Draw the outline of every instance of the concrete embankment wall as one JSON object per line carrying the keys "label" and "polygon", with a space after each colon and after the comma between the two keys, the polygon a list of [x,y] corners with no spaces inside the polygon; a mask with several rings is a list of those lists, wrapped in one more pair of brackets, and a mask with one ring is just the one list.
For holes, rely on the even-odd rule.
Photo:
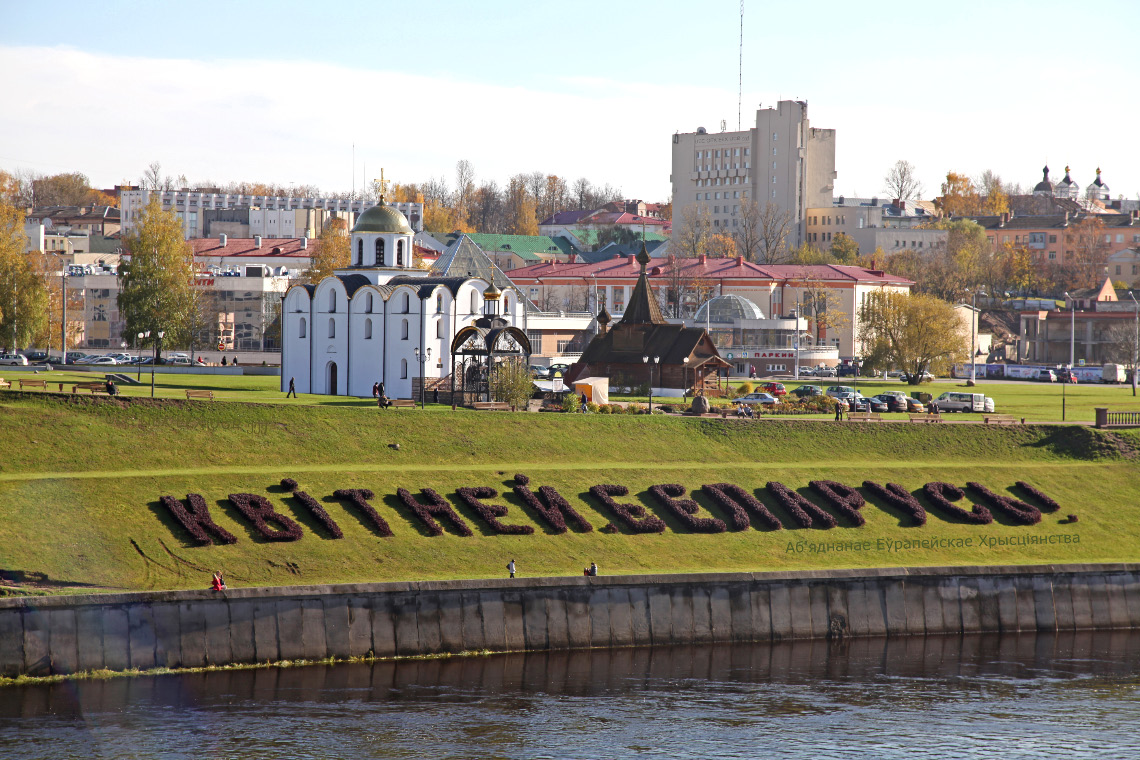
{"label": "concrete embankment wall", "polygon": [[511,651],[870,636],[1140,628],[1140,564],[1016,567],[929,568],[730,574],[555,578],[236,589],[224,592],[191,591],[0,599],[0,675],[42,675],[99,669],[170,668],[303,659],[403,656],[468,651]]}

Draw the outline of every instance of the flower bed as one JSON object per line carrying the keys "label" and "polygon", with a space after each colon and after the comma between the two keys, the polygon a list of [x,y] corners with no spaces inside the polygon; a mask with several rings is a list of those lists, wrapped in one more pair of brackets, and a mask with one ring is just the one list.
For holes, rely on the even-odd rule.
{"label": "flower bed", "polygon": [[863,487],[880,499],[911,516],[915,526],[922,526],[926,524],[927,518],[926,510],[905,487],[894,483],[888,483],[884,486],[872,481],[863,481]]}
{"label": "flower bed", "polygon": [[584,518],[552,487],[544,486],[540,488],[537,496],[528,487],[530,480],[525,474],[515,474],[513,492],[544,519],[557,535],[567,531],[566,517],[575,524],[580,531],[590,533],[594,527]]}
{"label": "flower bed", "polygon": [[681,498],[687,493],[687,489],[679,484],[663,484],[651,486],[648,490],[650,494],[663,506],[670,510],[684,525],[695,532],[712,533],[718,533],[725,532],[726,528],[724,521],[716,518],[704,518],[696,516],[699,510],[699,506],[694,500]]}
{"label": "flower bed", "polygon": [[[302,538],[303,532],[300,526],[290,518],[275,511],[272,504],[264,496],[246,493],[231,494],[227,497],[252,524],[255,530],[265,538],[271,541],[295,541]],[[278,530],[270,526],[271,522],[279,526]]]}
{"label": "flower bed", "polygon": [[281,486],[286,489],[292,491],[294,498],[298,499],[325,528],[333,538],[338,539],[343,538],[343,532],[323,507],[310,495],[303,491],[298,490],[298,485],[296,480],[289,478],[281,479]]}
{"label": "flower bed", "polygon": [[1042,515],[1037,508],[1016,499],[994,493],[984,486],[976,482],[968,482],[967,487],[979,495],[988,503],[990,507],[1004,513],[1016,523],[1024,525],[1032,525],[1040,522]]}
{"label": "flower bed", "polygon": [[334,497],[349,502],[365,515],[376,531],[382,537],[392,537],[392,532],[388,524],[368,502],[374,498],[374,493],[369,489],[339,489],[334,492]]}
{"label": "flower bed", "polygon": [[836,510],[848,518],[855,527],[862,527],[865,523],[865,518],[859,510],[865,505],[865,501],[856,488],[835,481],[825,480],[809,481],[809,486],[813,491],[821,496]]}
{"label": "flower bed", "polygon": [[836,527],[838,523],[834,517],[798,493],[779,482],[771,481],[766,484],[766,488],[783,508],[791,515],[793,520],[802,528],[816,528],[826,530]]}
{"label": "flower bed", "polygon": [[771,530],[781,530],[783,527],[779,520],[768,510],[766,506],[745,489],[732,483],[703,484],[702,491],[729,516],[734,530],[746,530],[750,525],[749,511],[765,527]]}
{"label": "flower bed", "polygon": [[624,523],[635,533],[661,533],[665,531],[666,525],[660,518],[648,514],[643,506],[638,504],[624,504],[616,502],[612,496],[626,496],[629,492],[625,486],[613,484],[603,484],[590,487],[589,492],[604,505],[609,508],[618,519]]}
{"label": "flower bed", "polygon": [[397,488],[397,495],[398,499],[419,518],[432,536],[442,535],[443,529],[434,518],[439,517],[450,521],[459,535],[466,537],[473,536],[471,529],[453,509],[450,504],[431,488],[421,488],[421,495],[427,500],[426,504],[419,502],[407,489]]}
{"label": "flower bed", "polygon": [[172,496],[161,496],[160,501],[190,535],[198,545],[233,544],[237,541],[236,537],[213,522],[205,498],[198,494],[187,494],[188,510],[181,501]]}
{"label": "flower bed", "polygon": [[1026,482],[1022,481],[1017,481],[1016,486],[1033,498],[1041,505],[1040,511],[1052,513],[1060,510],[1060,505],[1050,497]]}
{"label": "flower bed", "polygon": [[993,520],[992,514],[986,507],[979,505],[972,505],[970,512],[952,503],[965,497],[965,492],[960,488],[952,484],[943,482],[930,482],[923,486],[924,494],[929,501],[947,515],[967,524],[990,524]]}
{"label": "flower bed", "polygon": [[477,487],[458,487],[456,492],[462,501],[482,518],[494,532],[501,534],[529,535],[534,533],[534,527],[527,525],[503,524],[498,518],[506,516],[508,512],[508,507],[502,505],[488,504],[483,503],[482,499],[492,499],[498,497],[498,490],[485,486]]}

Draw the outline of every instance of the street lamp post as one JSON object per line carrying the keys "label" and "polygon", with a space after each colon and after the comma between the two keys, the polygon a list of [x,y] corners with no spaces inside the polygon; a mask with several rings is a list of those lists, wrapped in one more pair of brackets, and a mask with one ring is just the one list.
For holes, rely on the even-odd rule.
{"label": "street lamp post", "polygon": [[683,378],[682,380],[686,395],[689,388],[687,378],[687,370],[689,362],[689,357],[683,357]]}
{"label": "street lamp post", "polygon": [[988,295],[983,291],[972,291],[968,289],[966,290],[971,293],[972,298],[971,327],[971,342],[970,361],[971,365],[970,380],[970,386],[976,385],[976,339],[977,321],[976,298],[977,294]]}
{"label": "street lamp post", "polygon": [[139,352],[141,342],[145,337],[149,338],[149,331],[137,333],[135,345],[137,369],[137,380],[141,383],[141,355]]}
{"label": "street lamp post", "polygon": [[853,379],[853,383],[852,406],[851,411],[856,411],[855,406],[857,395],[857,382],[862,362],[862,360],[856,356],[852,358]]}
{"label": "street lamp post", "polygon": [[67,264],[64,264],[61,274],[61,342],[62,364],[67,365],[67,312],[67,281],[68,273]]}
{"label": "street lamp post", "polygon": [[418,346],[414,350],[414,355],[419,365],[420,369],[421,401],[421,409],[425,408],[425,364],[430,360],[431,354],[431,349],[429,346],[422,354]]}
{"label": "street lamp post", "polygon": [[660,363],[660,356],[653,356],[652,359],[653,364],[649,364],[651,358],[647,355],[643,355],[643,362],[648,366],[649,372],[649,406],[648,410],[650,414],[652,414],[653,388],[653,366]]}
{"label": "street lamp post", "polygon": [[1129,290],[1129,296],[1134,303],[1135,321],[1136,326],[1135,328],[1134,347],[1132,367],[1132,390],[1134,398],[1137,394],[1137,376],[1138,370],[1137,365],[1140,358],[1140,304],[1133,293]]}
{"label": "street lamp post", "polygon": [[[152,363],[151,382],[151,397],[154,398],[155,392],[155,366],[157,363],[161,350],[161,341],[165,334],[162,330],[156,332],[157,339],[154,345],[154,354]],[[149,330],[147,334],[149,338]]]}

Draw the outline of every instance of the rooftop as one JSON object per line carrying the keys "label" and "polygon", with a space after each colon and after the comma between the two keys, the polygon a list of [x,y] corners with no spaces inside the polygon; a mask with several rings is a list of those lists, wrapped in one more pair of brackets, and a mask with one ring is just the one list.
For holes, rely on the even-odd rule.
{"label": "rooftop", "polygon": [[[680,276],[687,278],[717,280],[740,279],[754,279],[775,281],[792,280],[814,280],[822,282],[853,282],[883,284],[914,285],[912,281],[877,270],[871,270],[856,266],[834,265],[762,265],[743,261],[738,258],[683,258],[675,260],[681,268]],[[516,281],[549,278],[579,279],[584,278],[637,278],[640,268],[631,255],[592,263],[543,263],[511,270],[511,278]],[[668,279],[671,275],[669,262],[659,259],[651,262],[647,272],[650,279]]]}
{"label": "rooftop", "polygon": [[217,237],[197,238],[188,240],[194,251],[194,256],[233,257],[284,257],[309,258],[320,243],[315,240],[308,240],[308,249],[304,248],[304,238],[262,238],[260,249],[254,238],[228,238],[224,248]]}

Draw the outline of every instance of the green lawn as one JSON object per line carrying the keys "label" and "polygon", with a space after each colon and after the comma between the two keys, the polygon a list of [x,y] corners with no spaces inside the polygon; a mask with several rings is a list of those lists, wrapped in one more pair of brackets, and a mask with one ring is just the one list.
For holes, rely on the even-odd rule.
{"label": "green lawn", "polygon": [[[281,404],[278,392],[273,404],[61,397],[53,394],[0,394],[0,570],[15,578],[47,577],[51,589],[177,588],[205,586],[211,569],[223,569],[239,586],[497,576],[512,557],[527,575],[575,575],[592,560],[607,573],[762,570],[825,567],[1137,560],[1140,526],[1134,505],[1140,435],[1069,426],[865,425],[767,418],[756,423],[661,416],[616,416],[393,410],[330,405]],[[833,479],[856,487],[865,479],[900,483],[912,491],[931,480],[983,482],[996,492],[1017,495],[1013,482],[1026,479],[1062,504],[1038,526],[957,524],[932,510],[926,527],[910,527],[905,516],[869,497],[864,528],[841,526],[829,532],[798,529],[694,534],[647,494],[651,484],[679,483],[696,492],[703,483],[733,482],[751,491],[789,523],[763,487],[772,479],[804,492],[812,479]],[[517,471],[531,476],[534,488],[551,484],[596,528],[593,532],[550,535],[543,522],[510,491],[509,480]],[[819,542],[982,537],[1069,537],[1069,543],[894,551],[887,549],[821,553],[802,550]],[[158,501],[160,495],[203,494],[217,523],[240,539],[232,546],[197,547]],[[473,537],[425,535],[419,522],[394,496],[397,488],[438,490],[474,530]],[[616,518],[587,492],[590,485],[625,484],[631,493],[618,501],[638,503],[667,522],[665,534],[607,534],[598,530]],[[226,497],[241,492],[261,494],[302,525],[306,536],[293,544],[262,541]],[[505,522],[534,526],[534,536],[496,535],[455,496],[460,486],[491,486],[504,495],[487,501],[509,507]],[[381,539],[350,506],[331,495],[342,488],[369,488],[377,494],[371,504],[390,523],[394,536]],[[291,477],[318,500],[345,533],[333,540],[299,502],[276,487],[282,477]],[[719,509],[698,492],[701,515],[722,517]],[[227,392],[256,394],[270,391],[230,387]],[[1069,512],[1080,516],[1077,524],[1058,521]],[[275,378],[208,378],[262,382]]]}

